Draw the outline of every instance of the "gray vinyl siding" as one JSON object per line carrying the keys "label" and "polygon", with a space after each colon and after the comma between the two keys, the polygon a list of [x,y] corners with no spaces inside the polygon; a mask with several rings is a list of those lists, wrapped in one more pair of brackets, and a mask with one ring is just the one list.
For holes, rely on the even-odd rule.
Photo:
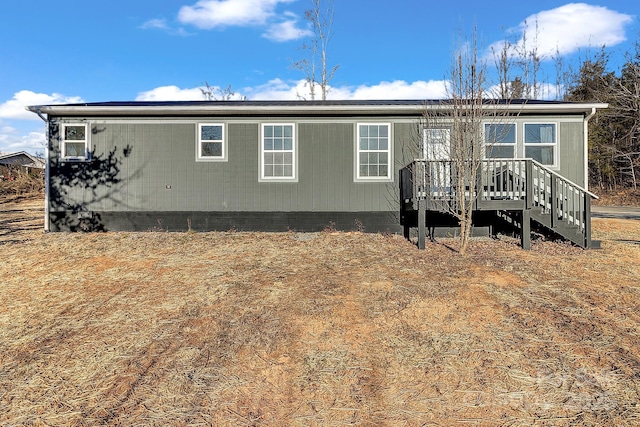
{"label": "gray vinyl siding", "polygon": [[584,157],[583,138],[584,132],[582,119],[578,122],[564,122],[560,123],[560,127],[558,135],[560,141],[559,146],[560,166],[559,173],[566,178],[581,186],[584,184],[584,176],[586,172],[584,169],[585,158]]}
{"label": "gray vinyl siding", "polygon": [[[402,141],[411,125],[404,123],[392,124],[394,138],[392,159],[395,165],[392,182],[354,182],[355,161],[354,156],[356,121],[291,121],[296,124],[297,164],[298,182],[259,182],[260,124],[267,121],[242,122],[217,120],[225,122],[228,147],[228,162],[196,162],[196,122],[165,122],[157,121],[124,123],[97,121],[90,126],[90,144],[94,152],[93,161],[85,163],[82,167],[96,167],[113,149],[118,162],[117,183],[86,188],[76,186],[65,188],[66,202],[81,205],[83,209],[94,211],[182,211],[328,212],[397,211],[398,203],[393,195],[396,185]],[[122,151],[127,146],[130,154],[125,157]],[[54,172],[51,185],[56,185]]]}
{"label": "gray vinyl siding", "polygon": [[[238,118],[205,117],[201,119],[168,120],[139,118],[135,120],[96,118],[90,122],[90,146],[95,150],[93,160],[80,166],[90,168],[99,166],[109,152],[115,150],[118,171],[115,177],[118,182],[85,186],[75,185],[63,188],[63,203],[52,207],[52,211],[68,209],[67,205],[79,205],[84,210],[103,212],[223,211],[234,212],[398,212],[398,170],[412,160],[415,154],[417,119],[387,117],[342,119],[320,118],[290,118],[279,120],[255,118],[244,121]],[[260,124],[269,122],[296,123],[297,182],[259,182]],[[366,122],[391,123],[393,140],[392,164],[394,168],[391,182],[355,182],[356,124]],[[531,118],[522,116],[515,120],[520,125],[526,121],[558,123],[558,173],[579,184],[583,183],[584,161],[582,115],[564,117],[542,116]],[[227,162],[196,162],[196,134],[198,122],[226,123]],[[56,162],[59,149],[57,140],[52,136],[51,153],[53,157],[51,186],[59,187]],[[131,149],[127,157],[122,153],[125,147]],[[521,144],[523,133],[519,130],[518,138]],[[67,119],[75,124],[80,120]]]}

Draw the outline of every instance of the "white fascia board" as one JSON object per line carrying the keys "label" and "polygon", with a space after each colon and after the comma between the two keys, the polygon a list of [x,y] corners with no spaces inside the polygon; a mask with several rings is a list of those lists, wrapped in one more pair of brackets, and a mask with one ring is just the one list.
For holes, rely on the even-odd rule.
{"label": "white fascia board", "polygon": [[[563,114],[578,113],[588,115],[595,109],[604,109],[608,108],[608,104],[604,103],[563,103],[561,104],[510,104],[496,105],[488,104],[483,106],[483,109],[498,112],[552,114],[565,113]],[[440,110],[445,111],[452,107],[445,104],[443,105],[428,105],[426,109],[439,111]],[[424,112],[424,106],[419,109]]]}
{"label": "white fascia board", "polygon": [[[30,111],[43,113],[56,116],[109,116],[114,115],[125,116],[202,115],[210,114],[223,115],[236,115],[280,113],[317,114],[345,113],[358,114],[365,113],[388,114],[421,114],[425,109],[446,111],[452,107],[446,104],[385,104],[332,105],[304,105],[300,104],[292,105],[217,105],[213,104],[201,105],[140,105],[46,105],[25,107]],[[486,110],[503,111],[514,113],[574,113],[589,114],[594,109],[603,109],[609,106],[604,103],[567,103],[563,104],[524,104],[484,105]]]}
{"label": "white fascia board", "polygon": [[351,105],[305,106],[297,105],[293,106],[271,105],[258,106],[254,105],[218,106],[213,105],[201,106],[190,106],[186,105],[170,106],[165,105],[153,106],[146,105],[136,106],[80,106],[52,105],[48,106],[28,107],[30,111],[62,116],[71,115],[81,116],[86,115],[96,116],[101,115],[155,116],[170,115],[204,115],[208,114],[227,115],[235,115],[258,114],[266,115],[273,113],[323,114],[338,113],[350,113],[354,114],[372,112],[387,113],[418,113],[424,110],[424,106],[404,105],[390,105],[386,106],[374,105]]}

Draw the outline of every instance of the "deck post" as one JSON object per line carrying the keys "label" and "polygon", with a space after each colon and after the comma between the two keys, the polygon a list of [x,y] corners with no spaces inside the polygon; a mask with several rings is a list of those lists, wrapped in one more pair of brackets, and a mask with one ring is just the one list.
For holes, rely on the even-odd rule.
{"label": "deck post", "polygon": [[551,223],[550,224],[552,229],[556,227],[558,218],[559,218],[557,210],[558,207],[557,202],[557,185],[555,177],[551,174],[549,183],[550,187],[550,196],[551,194],[550,206],[551,214],[550,219]]}
{"label": "deck post", "polygon": [[531,211],[528,209],[522,209],[521,228],[521,245],[522,249],[526,250],[530,250],[531,246]]}
{"label": "deck post", "polygon": [[[474,209],[479,210],[481,205],[485,198],[484,191],[484,180],[483,178],[485,174],[485,168],[487,172],[489,169],[485,164],[485,162],[481,162],[479,167],[476,173],[476,185],[475,183],[476,191],[476,196],[474,200],[474,205],[475,203]],[[470,197],[473,197],[473,194],[470,194]]]}
{"label": "deck post", "polygon": [[533,193],[533,164],[531,160],[525,160],[525,180],[526,192],[525,209],[530,209],[533,205],[534,194]]}
{"label": "deck post", "polygon": [[426,200],[422,198],[418,198],[418,249],[425,249],[426,243]]}
{"label": "deck post", "polygon": [[584,192],[584,233],[585,243],[584,248],[592,248],[591,233],[591,204],[590,195]]}

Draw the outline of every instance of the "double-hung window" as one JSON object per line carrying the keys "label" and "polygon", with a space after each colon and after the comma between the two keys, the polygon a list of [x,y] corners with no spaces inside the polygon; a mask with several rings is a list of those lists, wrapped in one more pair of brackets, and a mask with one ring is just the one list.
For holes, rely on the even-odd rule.
{"label": "double-hung window", "polygon": [[391,147],[390,124],[386,123],[382,124],[377,123],[365,124],[361,123],[357,125],[357,144],[356,163],[357,179],[362,180],[382,180],[389,181],[392,177]]}
{"label": "double-hung window", "polygon": [[556,123],[524,123],[524,139],[525,157],[533,159],[544,165],[554,166],[556,163],[557,149]]}
{"label": "double-hung window", "polygon": [[218,123],[199,123],[197,129],[198,135],[196,143],[196,161],[226,161],[226,153],[225,128],[224,124]]}
{"label": "double-hung window", "polygon": [[512,158],[516,157],[516,125],[513,123],[496,123],[492,124],[484,124],[484,131],[485,158]]}
{"label": "double-hung window", "polygon": [[88,148],[88,139],[87,124],[62,124],[61,153],[62,158],[73,160],[87,160],[89,155]]}
{"label": "double-hung window", "polygon": [[262,124],[261,157],[261,180],[296,180],[296,155],[295,124]]}

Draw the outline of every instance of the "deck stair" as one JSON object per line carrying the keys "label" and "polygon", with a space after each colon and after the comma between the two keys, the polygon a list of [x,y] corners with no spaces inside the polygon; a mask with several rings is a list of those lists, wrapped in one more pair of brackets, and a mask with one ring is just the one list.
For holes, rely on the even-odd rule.
{"label": "deck stair", "polygon": [[[591,239],[591,200],[595,195],[533,159],[488,159],[481,162],[475,177],[476,187],[472,198],[469,185],[465,185],[465,200],[473,203],[474,216],[495,213],[495,221],[505,220],[517,228],[521,237],[521,244],[524,249],[530,249],[532,225],[546,234],[558,235],[583,248],[598,248],[600,243]],[[448,160],[419,160],[412,162],[400,170],[400,222],[408,239],[411,227],[418,227],[418,246],[424,248],[427,228],[438,227],[442,223],[430,222],[428,218],[440,218],[444,215],[450,215],[458,209],[455,196],[456,186],[455,162]]]}

